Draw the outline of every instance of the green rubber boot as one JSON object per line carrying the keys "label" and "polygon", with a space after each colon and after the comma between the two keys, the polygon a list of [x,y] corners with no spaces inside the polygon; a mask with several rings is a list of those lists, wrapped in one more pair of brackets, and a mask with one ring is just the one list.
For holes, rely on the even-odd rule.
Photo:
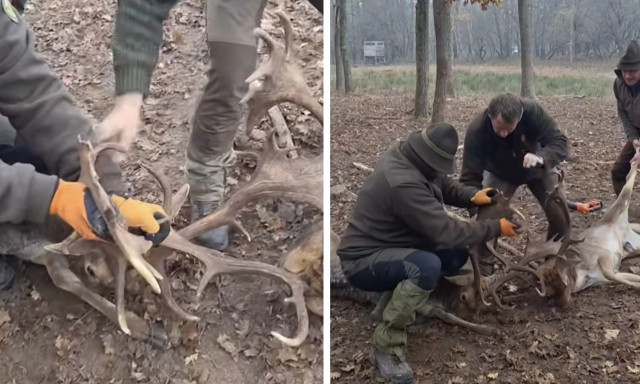
{"label": "green rubber boot", "polygon": [[382,377],[394,383],[410,383],[413,379],[413,371],[405,359],[405,350],[407,342],[406,328],[415,322],[416,316],[416,309],[425,304],[429,297],[431,291],[425,291],[409,280],[404,280],[394,289],[393,293],[382,314],[382,321],[377,327],[373,335],[373,344],[375,351],[370,357],[372,364],[377,367]]}

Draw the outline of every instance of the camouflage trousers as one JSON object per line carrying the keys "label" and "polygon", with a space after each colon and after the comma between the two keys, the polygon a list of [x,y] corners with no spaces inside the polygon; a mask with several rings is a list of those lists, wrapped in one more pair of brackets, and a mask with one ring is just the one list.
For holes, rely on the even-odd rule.
{"label": "camouflage trousers", "polygon": [[226,179],[226,170],[236,162],[233,147],[234,139],[240,125],[242,112],[239,102],[248,89],[245,81],[255,69],[257,57],[256,40],[252,30],[260,24],[266,0],[206,0],[207,39],[211,62],[208,74],[208,81],[200,98],[192,122],[192,130],[187,150],[187,171],[192,199],[199,201],[219,202],[223,199]]}

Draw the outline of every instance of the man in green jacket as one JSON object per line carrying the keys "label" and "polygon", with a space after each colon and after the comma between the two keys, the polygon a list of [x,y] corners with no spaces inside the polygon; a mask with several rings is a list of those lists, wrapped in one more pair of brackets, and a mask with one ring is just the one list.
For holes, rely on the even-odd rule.
{"label": "man in green jacket", "polygon": [[[85,238],[96,240],[109,236],[103,219],[97,211],[94,200],[85,185],[77,181],[80,171],[77,144],[78,135],[90,132],[90,123],[74,105],[70,96],[46,65],[34,52],[33,37],[19,13],[8,0],[0,0],[0,113],[10,124],[24,144],[23,150],[15,151],[8,147],[0,152],[0,254],[10,254],[27,247],[26,242],[40,240],[24,238],[16,239],[15,233],[33,233],[34,226],[40,226],[43,230],[39,232],[44,238],[44,224],[57,217]],[[151,241],[159,242],[168,234],[167,227],[161,230],[157,219],[165,215],[161,207],[127,198],[120,170],[106,150],[97,160],[96,167],[100,173],[102,183],[115,206],[132,227],[141,227]],[[7,289],[14,280],[15,273],[3,260],[0,264],[0,289]]]}
{"label": "man in green jacket", "polygon": [[624,56],[622,56],[614,72],[616,76],[613,87],[614,94],[616,98],[618,115],[620,119],[625,136],[627,140],[613,166],[611,172],[613,189],[617,197],[620,193],[626,181],[626,178],[630,169],[630,163],[635,154],[635,148],[640,146],[640,47],[637,41],[632,41],[628,46]]}
{"label": "man in green jacket", "polygon": [[[226,182],[225,169],[233,165],[235,160],[232,148],[234,138],[239,126],[241,114],[239,102],[247,90],[246,80],[254,70],[257,57],[254,28],[259,26],[266,0],[206,0],[207,39],[211,63],[208,75],[209,79],[192,120],[192,131],[187,150],[187,170],[190,187],[191,219],[195,221],[215,211],[223,200]],[[119,0],[116,19],[115,38],[113,49],[117,99],[113,110],[102,123],[102,138],[113,138],[128,146],[134,141],[137,126],[140,122],[140,112],[144,97],[148,95],[153,70],[157,62],[159,48],[162,41],[162,23],[178,0]],[[221,226],[196,238],[202,245],[219,250],[225,249],[228,244],[228,226]],[[322,0],[312,0],[312,4],[322,12]]]}
{"label": "man in green jacket", "polygon": [[374,352],[371,356],[372,363],[378,368],[382,376],[396,383],[404,383],[412,381],[413,373],[403,356],[407,341],[406,328],[415,321],[415,314],[427,301],[441,277],[454,275],[468,260],[468,245],[490,240],[500,235],[515,236],[515,225],[505,219],[476,222],[464,222],[451,218],[445,210],[444,204],[465,208],[491,203],[495,192],[492,188],[480,189],[461,185],[447,175],[454,173],[454,158],[458,145],[458,134],[450,124],[439,123],[420,131],[411,133],[407,140],[388,149],[379,160],[374,171],[366,180],[361,188],[337,252],[345,275],[351,284],[366,291],[392,292],[390,300],[382,312],[383,321],[377,327],[373,336]]}
{"label": "man in green jacket", "polygon": [[[520,185],[526,185],[542,207],[553,185],[554,168],[567,158],[569,154],[566,136],[558,128],[554,120],[536,100],[521,98],[515,94],[505,93],[494,97],[487,108],[476,116],[467,129],[464,142],[462,170],[459,181],[465,185],[477,188],[490,187],[498,189],[508,197],[512,196]],[[494,257],[490,255],[485,259],[479,261],[484,275],[491,273]],[[472,209],[468,212],[473,216],[476,210]]]}

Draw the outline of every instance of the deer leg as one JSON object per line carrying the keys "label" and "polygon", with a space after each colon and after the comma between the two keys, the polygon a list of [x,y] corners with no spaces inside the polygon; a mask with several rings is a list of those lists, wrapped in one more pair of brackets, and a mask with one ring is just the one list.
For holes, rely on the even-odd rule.
{"label": "deer leg", "polygon": [[606,279],[613,282],[617,282],[622,284],[627,285],[635,289],[640,289],[640,282],[635,282],[628,279],[625,275],[630,275],[625,273],[615,272],[613,270],[613,266],[610,259],[602,255],[598,260],[598,264],[603,274]]}
{"label": "deer leg", "polygon": [[453,314],[445,311],[441,308],[435,306],[429,313],[430,317],[434,317],[439,319],[445,322],[453,325],[457,325],[471,330],[477,333],[485,335],[498,335],[499,331],[495,328],[470,322],[460,318]]}
{"label": "deer leg", "polygon": [[[82,282],[69,268],[68,262],[64,256],[57,254],[49,253],[43,258],[43,262],[54,284],[59,288],[74,294],[108,318],[114,323],[118,324],[118,313],[114,304],[97,294],[88,289]],[[131,332],[131,336],[136,339],[147,341],[156,346],[162,347],[166,344],[167,338],[165,331],[158,327],[151,326],[144,320],[131,312],[127,311],[125,314],[127,323]]]}

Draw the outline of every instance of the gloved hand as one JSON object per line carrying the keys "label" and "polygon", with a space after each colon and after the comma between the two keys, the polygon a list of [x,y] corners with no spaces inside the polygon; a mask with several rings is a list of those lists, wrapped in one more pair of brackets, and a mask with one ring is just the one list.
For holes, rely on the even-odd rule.
{"label": "gloved hand", "polygon": [[494,198],[497,194],[497,190],[493,188],[486,188],[481,190],[477,191],[471,199],[471,203],[472,202],[477,205],[486,205],[494,203]]}
{"label": "gloved hand", "polygon": [[519,225],[513,223],[504,218],[501,218],[500,221],[501,236],[514,236],[516,235],[516,231],[519,227]]}
{"label": "gloved hand", "polygon": [[523,167],[526,168],[532,168],[541,166],[545,163],[544,162],[543,158],[533,153],[528,153],[524,156]]}
{"label": "gloved hand", "polygon": [[[142,126],[141,115],[141,110],[143,102],[143,98],[142,94],[136,93],[127,93],[116,98],[114,107],[107,117],[100,123],[96,130],[98,142],[116,142],[122,144],[129,150],[135,140],[137,130]],[[117,153],[116,161],[123,159],[124,155]]]}
{"label": "gloved hand", "polygon": [[[87,187],[83,183],[60,180],[50,204],[49,214],[57,215],[83,237],[92,240],[100,241],[109,238],[108,228],[97,208],[96,204]],[[168,220],[160,225],[157,221],[167,216],[162,207],[132,199],[127,199],[112,194],[111,199],[116,209],[125,219],[130,227],[139,228],[144,234],[146,239],[156,244],[162,242],[170,232],[170,225]]]}

